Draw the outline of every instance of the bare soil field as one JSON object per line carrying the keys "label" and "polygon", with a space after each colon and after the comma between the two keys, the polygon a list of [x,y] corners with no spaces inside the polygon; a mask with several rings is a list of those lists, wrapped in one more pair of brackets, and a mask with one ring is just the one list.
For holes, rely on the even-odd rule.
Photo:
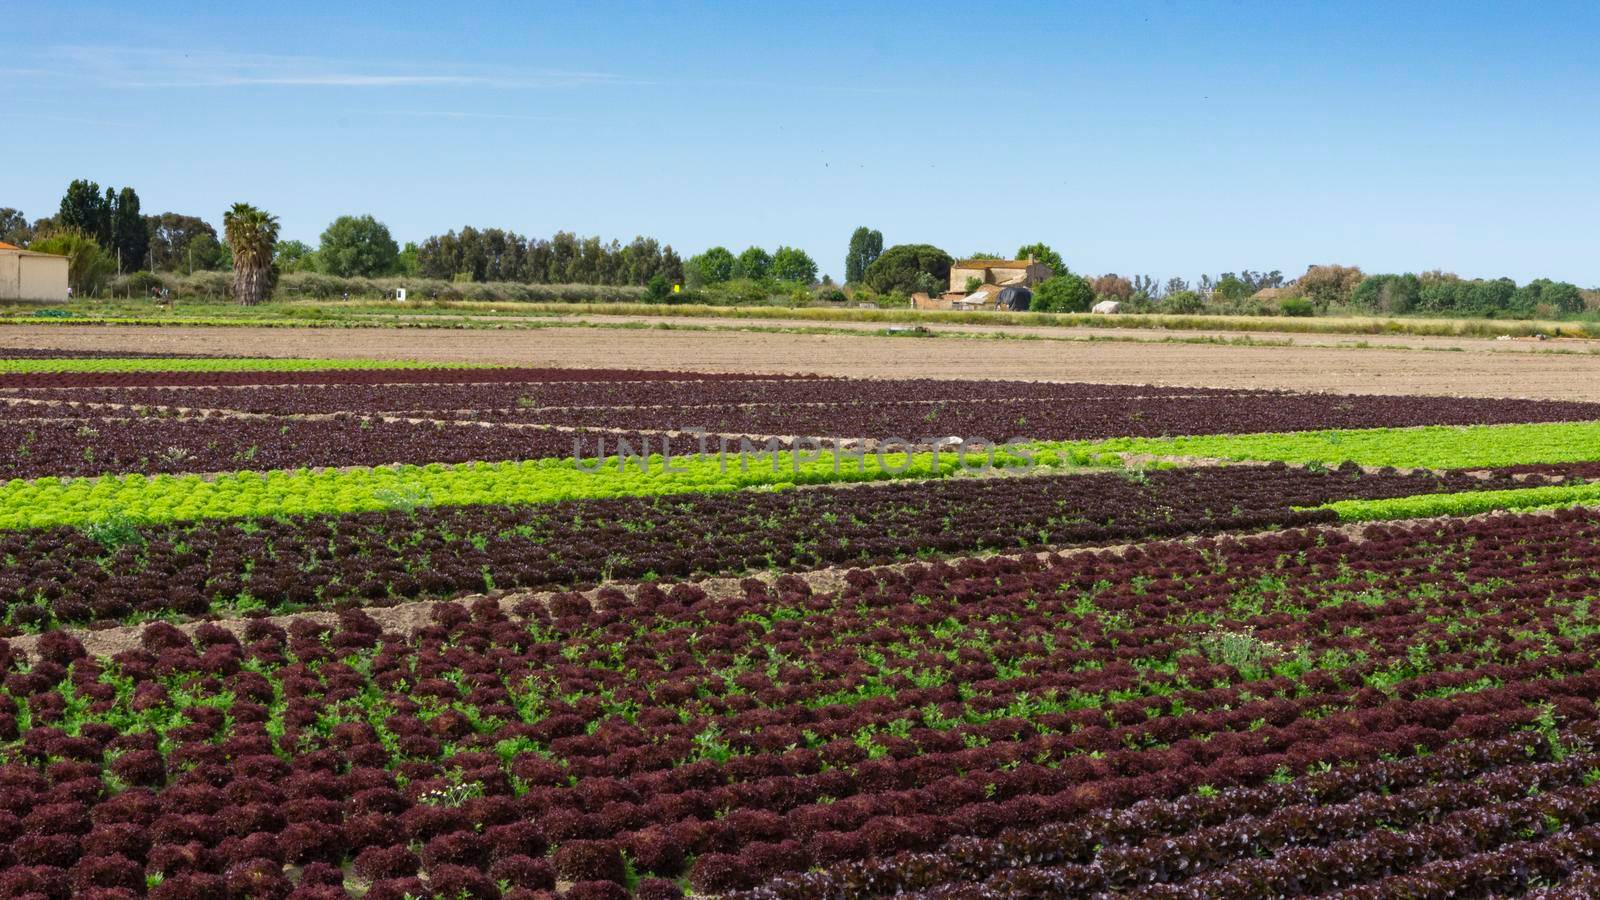
{"label": "bare soil field", "polygon": [[1591,400],[1600,381],[1600,354],[1501,352],[1509,342],[1458,338],[1442,339],[1459,352],[1302,344],[1273,346],[1164,342],[1021,340],[895,337],[868,335],[568,327],[527,330],[343,329],[227,327],[16,326],[0,329],[0,346],[279,356],[409,358],[441,361],[572,367],[662,368],[722,372],[810,373],[856,377],[996,378],[1250,388],[1284,388],[1345,393],[1425,394]]}
{"label": "bare soil field", "polygon": [[[1542,341],[1530,338],[1503,340],[1463,335],[1435,335],[1320,333],[1281,331],[1233,331],[1223,328],[1193,330],[1152,328],[953,323],[920,322],[928,331],[949,334],[1036,338],[1071,341],[1110,340],[1114,341],[1170,343],[1237,340],[1241,343],[1276,344],[1283,343],[1301,346],[1499,352],[1546,352],[1557,351],[1600,354],[1600,339],[1558,338]],[[707,328],[727,330],[816,329],[881,333],[890,323],[874,322],[828,321],[805,319],[738,319],[692,316],[647,316],[580,313],[557,318],[572,322],[593,322],[603,325],[631,324]],[[504,317],[476,316],[471,318],[483,321],[504,321]]]}

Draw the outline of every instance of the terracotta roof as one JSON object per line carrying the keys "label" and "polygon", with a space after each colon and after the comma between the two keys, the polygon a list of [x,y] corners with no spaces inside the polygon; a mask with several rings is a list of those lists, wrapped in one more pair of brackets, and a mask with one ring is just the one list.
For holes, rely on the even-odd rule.
{"label": "terracotta roof", "polygon": [[0,249],[15,250],[20,250],[21,248],[6,242],[0,242]]}

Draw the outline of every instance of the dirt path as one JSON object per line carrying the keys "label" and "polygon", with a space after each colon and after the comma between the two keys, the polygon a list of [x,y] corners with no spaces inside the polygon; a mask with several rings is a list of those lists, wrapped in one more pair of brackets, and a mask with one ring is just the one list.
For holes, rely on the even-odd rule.
{"label": "dirt path", "polygon": [[[1071,341],[1107,340],[1125,342],[1165,343],[1238,340],[1242,343],[1277,344],[1317,347],[1506,352],[1600,352],[1600,340],[1561,338],[1543,341],[1526,338],[1500,340],[1462,335],[1422,335],[1331,333],[1322,334],[1285,331],[1230,331],[1224,328],[1192,330],[1183,329],[1077,326],[994,325],[928,322],[920,323],[930,331],[942,333],[1037,337]],[[693,316],[650,316],[581,314],[542,318],[577,323],[652,325],[673,325],[732,330],[742,327],[812,329],[880,333],[894,323],[807,320],[803,319],[739,319]],[[467,317],[488,321],[503,321],[503,317]]]}
{"label": "dirt path", "polygon": [[395,329],[143,328],[109,326],[19,326],[0,329],[0,346],[283,356],[410,358],[450,362],[492,363],[583,368],[682,369],[714,372],[809,373],[856,377],[992,378],[1258,389],[1282,388],[1350,393],[1426,394],[1592,400],[1600,383],[1600,354],[1505,352],[1498,348],[1515,342],[1444,338],[1465,348],[1458,352],[1316,346],[1240,346],[1223,344],[1104,341],[1047,341],[901,337],[572,327],[517,331]]}

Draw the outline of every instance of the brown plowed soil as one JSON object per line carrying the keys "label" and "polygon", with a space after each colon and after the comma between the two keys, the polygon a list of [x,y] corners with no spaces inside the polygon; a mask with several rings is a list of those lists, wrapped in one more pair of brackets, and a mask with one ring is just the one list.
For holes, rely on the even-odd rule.
{"label": "brown plowed soil", "polygon": [[988,378],[1245,388],[1281,388],[1351,393],[1421,394],[1590,400],[1600,379],[1600,354],[1505,352],[1505,342],[1462,338],[1440,339],[1456,350],[1335,347],[1302,342],[1285,347],[1194,343],[1163,343],[1155,331],[1150,342],[967,339],[956,337],[916,338],[868,335],[563,327],[529,330],[336,329],[224,327],[17,326],[0,329],[0,346],[249,355],[400,358],[581,368],[604,367],[695,370],[713,372],[814,373],[838,376]]}

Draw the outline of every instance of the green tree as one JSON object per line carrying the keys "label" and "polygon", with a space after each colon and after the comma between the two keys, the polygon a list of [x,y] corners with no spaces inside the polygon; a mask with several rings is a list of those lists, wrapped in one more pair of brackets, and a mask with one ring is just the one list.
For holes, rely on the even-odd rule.
{"label": "green tree", "polygon": [[224,229],[228,248],[232,255],[233,285],[234,298],[242,305],[256,305],[266,300],[270,295],[274,283],[273,261],[279,226],[277,218],[264,211],[245,203],[236,203],[224,216]]}
{"label": "green tree", "polygon": [[730,251],[720,246],[715,246],[702,253],[690,258],[687,263],[687,272],[691,286],[713,285],[728,281],[733,277],[736,270],[737,260]]}
{"label": "green tree", "polygon": [[400,250],[387,227],[370,215],[354,216],[346,215],[338,218],[322,233],[317,253],[320,270],[339,277],[378,277],[395,273]]}
{"label": "green tree", "polygon": [[109,188],[103,194],[96,182],[79,179],[71,182],[61,202],[56,225],[62,229],[74,229],[92,238],[108,249],[112,246],[112,210],[114,198]]}
{"label": "green tree", "polygon": [[1357,285],[1351,296],[1351,306],[1366,311],[1393,314],[1402,314],[1410,312],[1418,307],[1421,301],[1421,281],[1415,274],[1407,273],[1402,275],[1386,274],[1368,276]]}
{"label": "green tree", "polygon": [[1031,306],[1031,311],[1048,312],[1087,312],[1095,303],[1095,293],[1087,280],[1064,269],[1035,288]]}
{"label": "green tree", "polygon": [[69,260],[69,284],[75,296],[97,296],[115,272],[115,261],[93,237],[78,229],[63,228],[37,238],[32,242],[29,249],[37,252],[66,256]]}
{"label": "green tree", "polygon": [[847,284],[856,284],[862,281],[868,268],[883,252],[883,237],[882,232],[862,226],[855,229],[850,239],[845,265],[845,278]]}
{"label": "green tree", "polygon": [[398,274],[409,277],[414,277],[418,275],[420,270],[419,249],[415,242],[407,242],[399,253],[396,266]]}
{"label": "green tree", "polygon": [[1059,253],[1043,242],[1024,245],[1017,250],[1015,259],[1022,260],[1032,258],[1037,262],[1049,265],[1056,274],[1067,272],[1067,267]]}
{"label": "green tree", "polygon": [[149,235],[140,208],[139,197],[132,187],[124,187],[117,196],[112,220],[112,245],[123,274],[148,268]]}
{"label": "green tree", "polygon": [[148,243],[154,271],[177,271],[186,272],[212,268],[219,249],[219,243],[215,229],[200,218],[171,212],[165,212],[158,215],[144,217]]}
{"label": "green tree", "polygon": [[1243,300],[1255,293],[1252,285],[1231,272],[1222,274],[1216,285],[1215,292],[1224,299],[1234,301]]}
{"label": "green tree", "polygon": [[804,251],[795,247],[781,246],[773,253],[770,270],[772,277],[780,281],[810,285],[816,281],[818,264]]}
{"label": "green tree", "polygon": [[1570,315],[1583,312],[1585,307],[1582,292],[1576,285],[1566,282],[1556,282],[1549,279],[1539,279],[1532,283],[1540,287],[1539,303],[1549,305],[1559,314]]}
{"label": "green tree", "polygon": [[276,246],[274,260],[279,273],[308,272],[318,271],[317,253],[307,244],[298,240],[280,241]]}
{"label": "green tree", "polygon": [[734,270],[734,277],[746,278],[755,280],[759,280],[768,276],[773,262],[773,256],[760,247],[750,246],[738,256]]}
{"label": "green tree", "polygon": [[[891,246],[867,267],[863,279],[867,286],[877,293],[896,291],[908,293],[920,290],[919,283],[925,285],[931,282],[941,285],[948,284],[950,269],[954,261],[947,252],[926,243]],[[928,279],[918,279],[925,274]]]}
{"label": "green tree", "polygon": [[0,241],[21,247],[27,245],[33,236],[33,232],[25,215],[19,210],[8,207],[0,208]]}

